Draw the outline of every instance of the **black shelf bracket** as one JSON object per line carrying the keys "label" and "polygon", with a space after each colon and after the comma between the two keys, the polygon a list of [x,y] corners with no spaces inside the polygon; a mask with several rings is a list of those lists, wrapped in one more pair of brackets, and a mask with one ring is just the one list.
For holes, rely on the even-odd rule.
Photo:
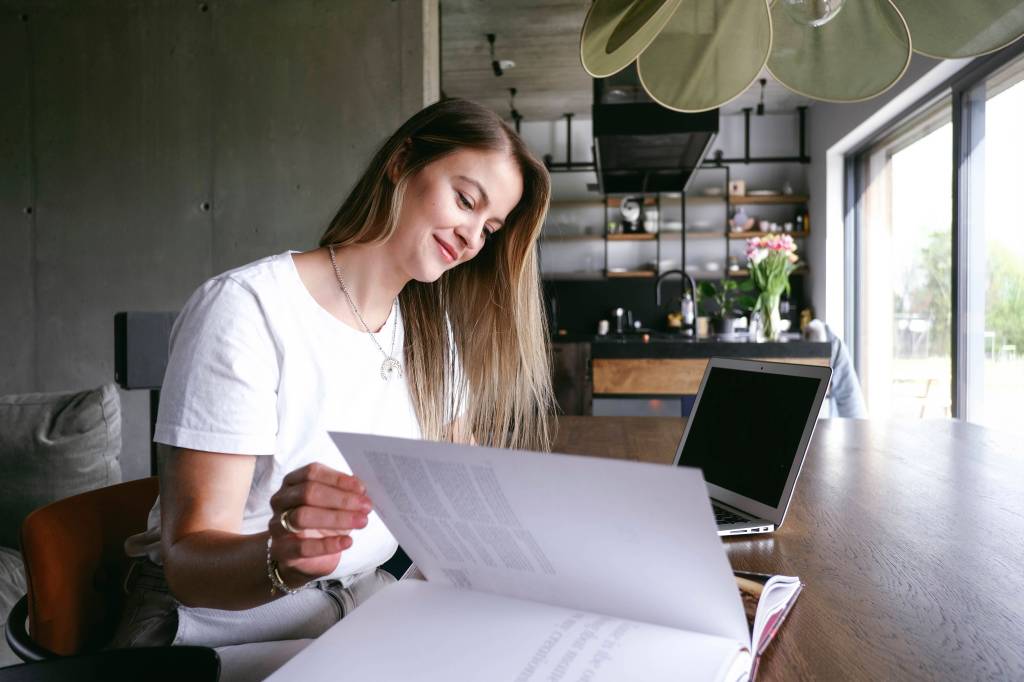
{"label": "black shelf bracket", "polygon": [[720,151],[716,152],[712,159],[704,162],[702,167],[712,167],[724,164],[733,163],[749,164],[754,163],[792,163],[809,164],[812,160],[806,152],[806,106],[798,106],[797,110],[799,122],[799,152],[797,156],[751,157],[750,148],[750,119],[753,108],[748,107],[743,109],[744,119],[744,157],[732,158],[724,158]]}
{"label": "black shelf bracket", "polygon": [[595,162],[572,162],[572,119],[574,115],[572,112],[563,114],[566,124],[566,162],[554,162],[551,154],[544,155],[544,162],[546,167],[549,172],[565,172],[596,171],[597,169]]}

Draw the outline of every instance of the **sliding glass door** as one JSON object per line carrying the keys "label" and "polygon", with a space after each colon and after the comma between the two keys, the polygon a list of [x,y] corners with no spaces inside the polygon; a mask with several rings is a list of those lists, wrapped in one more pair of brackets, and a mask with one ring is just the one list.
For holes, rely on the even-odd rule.
{"label": "sliding glass door", "polygon": [[890,418],[952,417],[1024,434],[1024,420],[1018,415],[1024,400],[1024,46],[1015,46],[1013,55],[1005,52],[974,62],[935,95],[851,157],[854,235],[847,243],[847,267],[857,274],[851,283],[857,369],[864,387],[869,415]]}
{"label": "sliding glass door", "polygon": [[871,147],[861,158],[862,206],[860,229],[861,280],[857,283],[860,371],[869,413],[901,417],[950,416],[952,369],[951,357],[951,298],[952,132],[949,98],[910,120]]}
{"label": "sliding glass door", "polygon": [[963,95],[963,157],[961,225],[961,298],[964,302],[958,336],[960,376],[960,416],[972,422],[1024,432],[1024,422],[1019,415],[1024,394],[1024,192],[1024,59],[1017,59],[966,90]]}

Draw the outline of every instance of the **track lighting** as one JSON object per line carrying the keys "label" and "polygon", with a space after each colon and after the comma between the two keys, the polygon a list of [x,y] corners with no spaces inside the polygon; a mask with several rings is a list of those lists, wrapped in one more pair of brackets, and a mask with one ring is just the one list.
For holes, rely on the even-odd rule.
{"label": "track lighting", "polygon": [[503,76],[504,70],[516,67],[515,66],[515,62],[511,60],[500,60],[496,59],[494,46],[496,37],[494,33],[490,33],[485,35],[489,43],[490,48],[491,64],[493,72],[496,77]]}

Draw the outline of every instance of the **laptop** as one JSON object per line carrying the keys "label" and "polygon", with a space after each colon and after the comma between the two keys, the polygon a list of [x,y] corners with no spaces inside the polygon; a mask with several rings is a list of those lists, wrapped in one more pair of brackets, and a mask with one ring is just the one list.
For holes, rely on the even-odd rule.
{"label": "laptop", "polygon": [[829,367],[715,357],[709,361],[674,459],[674,465],[696,467],[702,470],[718,524],[718,535],[734,535],[772,532],[783,523],[831,375]]}

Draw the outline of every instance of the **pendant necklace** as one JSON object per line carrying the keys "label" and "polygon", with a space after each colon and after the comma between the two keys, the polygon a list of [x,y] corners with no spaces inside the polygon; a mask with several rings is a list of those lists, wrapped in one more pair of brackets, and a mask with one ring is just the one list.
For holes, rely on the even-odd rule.
{"label": "pendant necklace", "polygon": [[380,351],[384,357],[380,370],[380,376],[385,381],[389,381],[393,377],[402,378],[402,368],[400,363],[394,356],[398,318],[397,313],[397,296],[393,304],[392,317],[394,318],[390,353],[385,351],[369,328],[359,312],[343,280],[335,258],[335,253],[333,245],[329,245],[330,258],[338,283],[354,314],[375,345]]}

